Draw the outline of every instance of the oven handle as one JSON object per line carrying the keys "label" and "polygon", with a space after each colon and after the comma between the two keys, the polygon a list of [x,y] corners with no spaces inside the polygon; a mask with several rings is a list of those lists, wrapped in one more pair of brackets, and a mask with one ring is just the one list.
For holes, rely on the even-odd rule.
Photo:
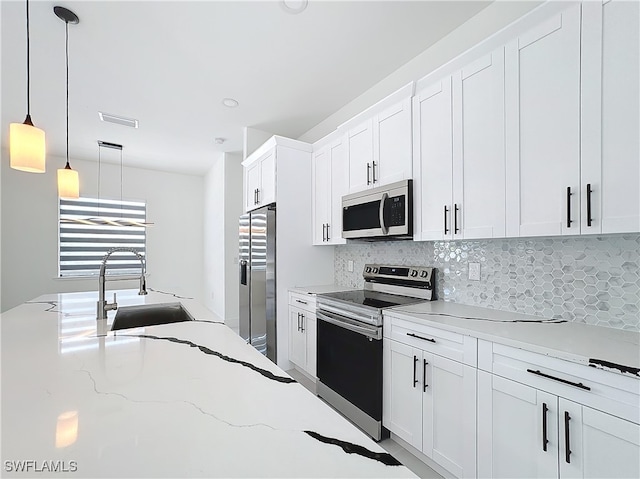
{"label": "oven handle", "polygon": [[328,314],[326,312],[318,310],[316,313],[316,317],[321,320],[363,335],[376,340],[382,339],[382,328],[377,327],[374,329],[357,325],[345,318]]}

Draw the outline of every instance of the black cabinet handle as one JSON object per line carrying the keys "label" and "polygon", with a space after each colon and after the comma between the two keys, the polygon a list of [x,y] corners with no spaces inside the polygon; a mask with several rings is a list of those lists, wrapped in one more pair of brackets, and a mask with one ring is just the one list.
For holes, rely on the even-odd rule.
{"label": "black cabinet handle", "polygon": [[423,360],[423,392],[426,392],[426,389],[428,385],[426,382],[426,371],[428,363],[426,360]]}
{"label": "black cabinet handle", "polygon": [[296,302],[306,305],[309,304],[305,301],[301,301],[303,300],[296,299]]}
{"label": "black cabinet handle", "polygon": [[297,329],[299,333],[300,330],[300,313],[297,313]]}
{"label": "black cabinet handle", "polygon": [[570,463],[570,457],[571,453],[570,446],[570,440],[569,423],[571,419],[569,414],[566,410],[564,413],[565,439],[565,459],[566,463]]}
{"label": "black cabinet handle", "polygon": [[458,224],[458,214],[459,208],[457,204],[454,204],[454,234],[458,234],[460,230],[459,231]]}
{"label": "black cabinet handle", "polygon": [[587,184],[586,186],[587,190],[586,206],[587,212],[587,226],[590,227],[592,226],[591,203],[591,195],[592,193],[591,184]]}
{"label": "black cabinet handle", "polygon": [[303,314],[301,314],[301,332],[303,332],[304,334],[305,329],[304,325],[305,315]]}
{"label": "black cabinet handle", "polygon": [[375,184],[377,180],[376,179],[376,162],[374,161],[373,160],[372,165],[373,165],[372,172],[373,183]]}
{"label": "black cabinet handle", "polygon": [[323,224],[323,242],[326,241],[326,224]]}
{"label": "black cabinet handle", "polygon": [[445,204],[444,209],[444,234],[446,235],[449,231],[447,223],[447,214],[449,210],[447,206]]}
{"label": "black cabinet handle", "polygon": [[543,451],[547,452],[547,445],[549,441],[548,442],[547,435],[547,415],[548,409],[547,404],[543,402],[542,407],[542,434],[543,436],[542,441]]}
{"label": "black cabinet handle", "polygon": [[415,388],[418,381],[416,378],[416,368],[418,360],[418,359],[414,354],[413,358],[414,362],[413,363],[413,387]]}
{"label": "black cabinet handle", "polygon": [[571,198],[572,194],[571,191],[571,187],[567,187],[567,228],[570,228],[572,223],[571,216]]}
{"label": "black cabinet handle", "polygon": [[256,191],[257,203],[258,205],[260,202],[260,191],[259,187]]}
{"label": "black cabinet handle", "polygon": [[327,241],[331,240],[330,239],[329,232],[330,225],[328,222],[326,225],[326,229]]}
{"label": "black cabinet handle", "polygon": [[367,163],[367,185],[369,185],[371,184],[370,177],[370,171],[371,167],[369,163]]}
{"label": "black cabinet handle", "polygon": [[583,389],[589,391],[591,390],[591,388],[581,383],[578,383],[559,378],[543,373],[538,370],[527,369],[527,372],[543,377],[557,381],[566,384]]}
{"label": "black cabinet handle", "polygon": [[428,341],[434,343],[436,342],[435,339],[427,338],[417,335],[413,333],[406,333],[406,335],[412,337]]}

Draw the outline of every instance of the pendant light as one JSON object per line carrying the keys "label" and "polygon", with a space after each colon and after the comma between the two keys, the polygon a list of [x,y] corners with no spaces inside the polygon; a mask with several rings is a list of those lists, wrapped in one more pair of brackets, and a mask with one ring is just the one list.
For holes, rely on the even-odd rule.
{"label": "pendant light", "polygon": [[45,135],[44,131],[34,126],[30,114],[30,57],[29,14],[29,1],[26,0],[27,38],[27,114],[23,123],[10,123],[10,166],[15,169],[28,172],[45,173]]}
{"label": "pendant light", "polygon": [[54,12],[59,18],[65,22],[65,48],[66,70],[66,166],[62,169],[57,169],[58,193],[60,198],[79,198],[79,176],[77,171],[71,169],[69,162],[69,69],[68,40],[68,29],[69,23],[75,24],[79,23],[79,18],[72,11],[60,6],[54,6]]}

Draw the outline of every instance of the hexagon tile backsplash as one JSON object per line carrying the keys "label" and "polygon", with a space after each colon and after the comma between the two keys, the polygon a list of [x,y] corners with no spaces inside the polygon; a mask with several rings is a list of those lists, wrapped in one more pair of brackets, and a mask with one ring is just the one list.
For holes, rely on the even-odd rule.
{"label": "hexagon tile backsplash", "polygon": [[[535,315],[547,318],[556,318],[640,332],[640,234],[591,237],[549,238],[532,238],[422,242],[401,241],[397,242],[350,242],[335,248],[335,284],[353,287],[363,287],[362,268],[367,263],[432,266],[437,268],[437,298],[453,302]],[[472,281],[468,279],[468,262],[481,263],[481,281]],[[347,272],[347,260],[354,260],[354,272]]]}

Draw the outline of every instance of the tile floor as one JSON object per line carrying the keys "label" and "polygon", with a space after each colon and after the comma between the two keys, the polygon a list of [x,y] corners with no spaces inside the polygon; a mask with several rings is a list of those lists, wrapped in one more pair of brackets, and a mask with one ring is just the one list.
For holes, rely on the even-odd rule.
{"label": "tile floor", "polygon": [[[426,479],[440,479],[443,477],[428,466],[392,439],[391,438],[383,440],[378,444],[415,474],[421,478]],[[297,370],[293,369],[286,372],[293,378],[314,394],[316,394],[316,384]]]}

